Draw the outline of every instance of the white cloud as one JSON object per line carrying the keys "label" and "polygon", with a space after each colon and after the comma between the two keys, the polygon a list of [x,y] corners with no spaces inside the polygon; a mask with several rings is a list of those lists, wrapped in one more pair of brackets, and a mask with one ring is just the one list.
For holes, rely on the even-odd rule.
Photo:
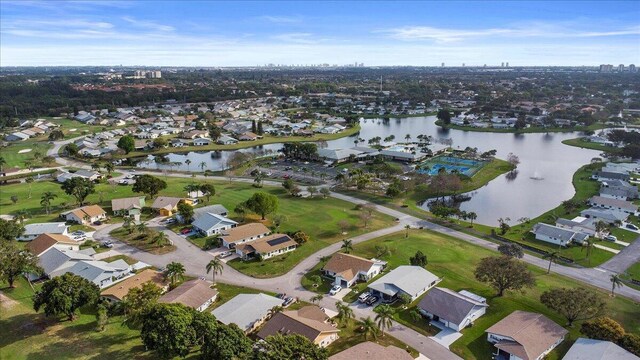
{"label": "white cloud", "polygon": [[279,16],[266,15],[258,17],[258,19],[269,22],[273,23],[282,24],[290,24],[301,23],[302,21],[302,17],[298,16]]}
{"label": "white cloud", "polygon": [[123,20],[131,24],[136,27],[141,28],[147,29],[155,31],[170,32],[176,29],[172,26],[163,24],[159,24],[155,22],[146,20],[141,20],[128,16],[124,16],[126,17],[122,17]]}
{"label": "white cloud", "polygon": [[272,39],[284,42],[302,44],[314,44],[322,41],[322,39],[314,38],[312,33],[283,33],[281,34],[275,35],[271,37]]}

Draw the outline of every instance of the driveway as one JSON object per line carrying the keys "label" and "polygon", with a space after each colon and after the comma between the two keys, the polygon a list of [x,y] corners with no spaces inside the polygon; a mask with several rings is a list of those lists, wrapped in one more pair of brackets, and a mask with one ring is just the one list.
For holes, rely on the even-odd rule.
{"label": "driveway", "polygon": [[433,340],[448,349],[451,344],[464,335],[454,330],[444,326],[441,324],[437,324],[432,323],[432,325],[437,327],[441,329],[439,333],[429,338]]}

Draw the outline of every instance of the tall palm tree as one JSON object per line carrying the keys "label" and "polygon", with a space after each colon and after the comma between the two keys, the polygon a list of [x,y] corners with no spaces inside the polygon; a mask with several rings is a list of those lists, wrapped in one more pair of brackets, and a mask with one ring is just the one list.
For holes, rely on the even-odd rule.
{"label": "tall palm tree", "polygon": [[128,230],[129,234],[131,234],[133,230],[132,226],[133,222],[133,218],[127,216],[123,218],[123,227]]}
{"label": "tall palm tree", "polygon": [[313,303],[319,302],[323,299],[323,295],[321,294],[317,294],[310,298],[310,301]]}
{"label": "tall palm tree", "polygon": [[0,157],[0,172],[2,172],[7,163],[5,159],[3,158],[5,157]]}
{"label": "tall palm tree", "polygon": [[379,306],[376,310],[377,314],[375,318],[377,324],[381,331],[384,338],[384,329],[392,326],[392,318],[394,313],[394,309],[388,305],[384,304]]}
{"label": "tall palm tree", "polygon": [[206,273],[212,272],[212,279],[215,284],[215,278],[216,274],[222,274],[224,268],[222,262],[218,257],[214,257],[206,266]]}
{"label": "tall palm tree", "polygon": [[367,340],[367,335],[371,334],[374,340],[377,338],[377,334],[378,330],[377,326],[375,322],[371,317],[367,317],[366,319],[361,320],[357,322],[357,324],[361,329],[362,333],[363,333],[365,341]]}
{"label": "tall palm tree", "polygon": [[344,239],[341,247],[344,251],[344,252],[348,254],[349,253],[353,250],[352,244],[352,240],[346,239]]}
{"label": "tall palm tree", "polygon": [[26,219],[30,217],[30,215],[28,211],[24,209],[22,209],[17,211],[14,218],[22,224],[23,224]]}
{"label": "tall palm tree", "polygon": [[187,171],[189,171],[190,167],[191,162],[192,164],[191,160],[187,159],[186,159],[184,163],[187,165]]}
{"label": "tall palm tree", "polygon": [[409,229],[410,231],[411,227],[408,223],[404,228],[405,228],[405,238],[408,238],[409,234]]}
{"label": "tall palm tree", "polygon": [[550,272],[551,267],[552,263],[556,263],[558,262],[560,258],[560,254],[559,251],[552,251],[543,256],[543,259],[549,259],[549,264],[547,272],[548,275]]}
{"label": "tall palm tree", "polygon": [[153,238],[153,242],[157,244],[162,247],[163,246],[169,241],[168,236],[163,232],[158,232],[158,234]]}
{"label": "tall palm tree", "polygon": [[29,190],[28,197],[30,199],[32,195],[32,184],[34,181],[34,177],[32,176],[30,176],[26,178],[25,181],[29,186]]}
{"label": "tall palm tree", "polygon": [[174,286],[178,278],[183,279],[184,279],[184,274],[186,270],[185,271],[184,265],[178,262],[172,262],[167,265],[165,270],[164,273],[165,278],[169,278],[171,281],[172,288]]}
{"label": "tall palm tree", "polygon": [[93,170],[99,172],[101,168],[101,164],[96,161],[97,162],[92,163],[91,167],[92,169]]}
{"label": "tall palm tree", "polygon": [[199,186],[196,184],[189,184],[184,187],[184,191],[186,191],[189,196],[193,192],[197,194],[197,193],[199,190]]}
{"label": "tall palm tree", "polygon": [[140,233],[141,234],[145,233],[148,231],[148,227],[147,226],[144,222],[140,222],[135,228],[136,232]]}
{"label": "tall palm tree", "polygon": [[109,176],[115,169],[115,165],[113,163],[109,162],[107,162],[104,167],[108,174]]}
{"label": "tall palm tree", "polygon": [[48,191],[41,196],[41,200],[40,203],[45,209],[47,214],[50,214],[50,211],[51,201],[57,197],[55,193]]}
{"label": "tall palm tree", "polygon": [[342,301],[337,301],[339,302],[336,302],[336,307],[338,311],[337,317],[339,322],[344,324],[344,323],[350,319],[354,319],[355,315],[353,311],[348,305],[341,302]]}
{"label": "tall palm tree", "polygon": [[199,166],[204,173],[204,170],[207,166],[206,162],[202,161],[203,162],[200,162]]}
{"label": "tall palm tree", "polygon": [[619,288],[623,287],[624,285],[621,278],[619,274],[613,274],[610,276],[610,280],[612,284],[611,295],[612,297],[615,296],[615,291],[616,287]]}
{"label": "tall palm tree", "polygon": [[583,246],[581,250],[582,251],[586,250],[586,258],[587,256],[589,267],[590,265],[590,260],[592,252],[595,246],[595,245],[594,241],[590,239],[586,239],[582,244]]}

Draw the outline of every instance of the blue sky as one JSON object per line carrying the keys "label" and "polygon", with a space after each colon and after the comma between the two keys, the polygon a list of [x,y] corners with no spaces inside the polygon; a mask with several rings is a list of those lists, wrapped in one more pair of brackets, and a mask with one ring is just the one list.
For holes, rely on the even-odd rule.
{"label": "blue sky", "polygon": [[616,2],[609,1],[533,2],[510,1],[500,2],[301,2],[113,1],[0,1],[0,62],[2,66],[31,65],[104,65],[193,66],[248,66],[268,64],[342,64],[363,62],[367,65],[461,65],[495,65],[504,61],[514,65],[596,65],[602,63],[640,64],[640,1]]}

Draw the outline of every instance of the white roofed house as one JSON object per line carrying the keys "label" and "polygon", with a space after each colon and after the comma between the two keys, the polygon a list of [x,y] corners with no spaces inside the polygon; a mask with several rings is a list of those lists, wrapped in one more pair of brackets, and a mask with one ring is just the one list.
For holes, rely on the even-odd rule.
{"label": "white roofed house", "polygon": [[562,246],[566,246],[573,242],[581,244],[590,236],[585,233],[543,223],[539,223],[533,226],[531,231],[535,236],[536,239],[542,241]]}
{"label": "white roofed house", "polygon": [[130,266],[123,260],[119,259],[109,263],[102,261],[98,261],[94,260],[90,261],[78,261],[66,271],[82,277],[92,282],[102,288],[106,287],[122,279],[131,273]]}
{"label": "white roofed house", "polygon": [[322,269],[323,273],[327,276],[334,278],[334,284],[344,287],[351,287],[358,281],[368,281],[380,273],[387,263],[375,259],[370,260],[353,255],[337,252],[327,262]]}
{"label": "white roofed house", "polygon": [[40,235],[45,233],[52,234],[68,235],[68,226],[63,222],[56,222],[54,223],[41,223],[29,224],[25,225],[25,232],[16,240],[23,241],[30,241],[34,239]]}
{"label": "white roofed house", "polygon": [[281,299],[261,293],[257,294],[240,294],[213,310],[212,313],[218,321],[226,325],[235,324],[246,333],[250,333],[264,322],[273,308],[277,306],[282,306],[283,302]]}
{"label": "white roofed house", "polygon": [[423,297],[418,305],[421,313],[430,318],[433,322],[441,324],[456,331],[460,331],[464,328],[471,325],[476,319],[485,314],[487,307],[486,299],[467,291],[456,292],[449,289],[443,288],[435,287]]}
{"label": "white roofed house", "polygon": [[221,233],[221,231],[230,229],[236,226],[237,222],[220,215],[218,215],[212,212],[207,212],[198,215],[192,223],[193,228],[205,236],[210,236]]}
{"label": "white roofed house", "polygon": [[638,216],[638,206],[629,201],[606,197],[598,196],[594,196],[589,199],[588,203],[592,206],[625,213],[631,215]]}
{"label": "white roofed house", "polygon": [[387,274],[369,284],[368,288],[373,294],[382,298],[383,302],[392,302],[404,294],[410,296],[412,301],[416,299],[441,281],[442,279],[423,268],[418,266],[403,265],[394,269]]}
{"label": "white roofed house", "polygon": [[295,250],[298,244],[286,234],[272,234],[246,243],[240,244],[235,247],[237,254],[244,260],[248,260],[254,258],[265,260]]}

